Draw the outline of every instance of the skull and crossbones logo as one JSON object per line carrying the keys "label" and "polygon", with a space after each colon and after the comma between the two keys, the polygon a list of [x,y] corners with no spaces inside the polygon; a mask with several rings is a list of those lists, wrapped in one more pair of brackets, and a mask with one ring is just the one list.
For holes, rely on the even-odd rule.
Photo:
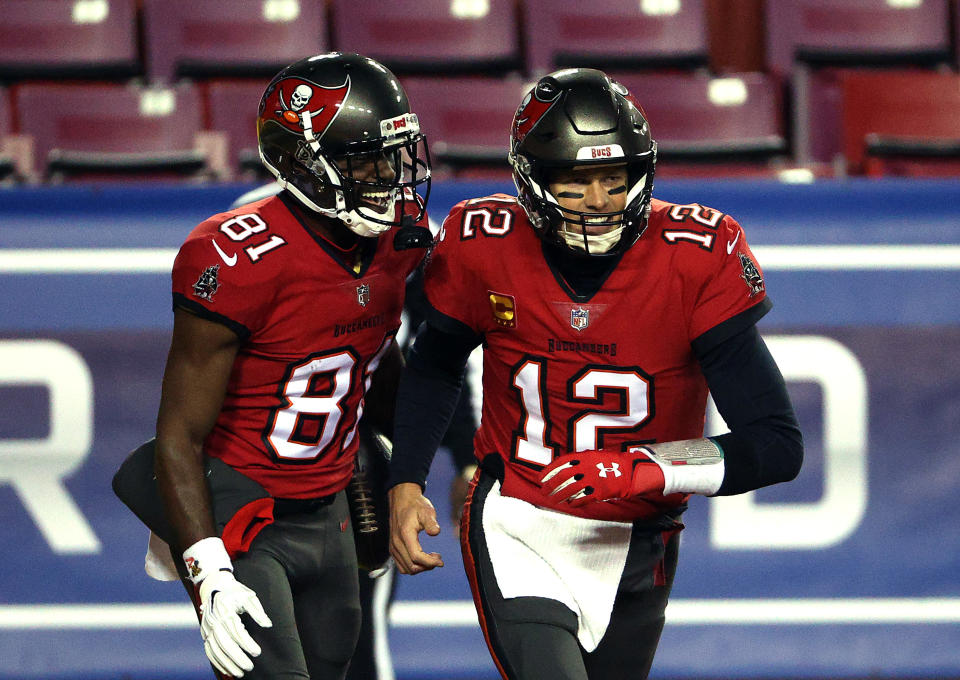
{"label": "skull and crossbones logo", "polygon": [[281,87],[279,94],[279,101],[282,108],[275,111],[278,115],[282,115],[289,123],[297,123],[299,113],[306,107],[313,95],[313,88],[306,84],[301,83],[294,89],[289,98],[289,105],[284,100],[284,95]]}

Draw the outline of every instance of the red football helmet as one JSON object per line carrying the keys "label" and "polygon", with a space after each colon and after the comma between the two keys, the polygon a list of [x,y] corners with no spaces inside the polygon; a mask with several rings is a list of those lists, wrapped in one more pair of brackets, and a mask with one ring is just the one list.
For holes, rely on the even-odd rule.
{"label": "red football helmet", "polygon": [[[618,253],[632,245],[646,226],[653,185],[657,147],[642,111],[624,87],[600,71],[592,69],[566,69],[544,76],[527,95],[516,112],[512,130],[509,158],[520,201],[540,238],[568,247],[579,254],[610,255]],[[613,164],[626,164],[628,177],[625,209],[617,212],[589,214],[561,207],[549,190],[550,172],[560,168]],[[611,226],[605,234],[589,234],[587,228],[588,218],[591,226]]]}
{"label": "red football helmet", "polygon": [[430,162],[425,137],[420,131],[417,115],[411,112],[405,92],[393,74],[377,61],[357,54],[332,53],[313,56],[291,64],[273,78],[261,99],[257,124],[260,156],[265,166],[292,195],[308,209],[336,219],[361,236],[375,236],[400,223],[411,201],[418,207],[415,223],[423,216],[430,187]]}

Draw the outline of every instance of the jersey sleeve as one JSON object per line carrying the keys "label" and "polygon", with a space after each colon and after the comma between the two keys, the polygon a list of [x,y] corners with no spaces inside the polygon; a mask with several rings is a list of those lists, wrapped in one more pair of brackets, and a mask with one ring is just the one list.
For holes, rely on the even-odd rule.
{"label": "jersey sleeve", "polygon": [[482,333],[476,298],[484,292],[478,289],[466,248],[460,237],[463,202],[453,208],[445,220],[424,269],[424,292],[430,308],[428,318],[440,326],[452,331],[461,330],[464,326],[475,333]]}
{"label": "jersey sleeve", "polygon": [[254,265],[233,251],[227,243],[221,245],[222,254],[216,249],[214,236],[197,234],[198,228],[181,247],[175,260],[172,273],[173,306],[184,308],[199,316],[228,326],[244,340],[259,327],[269,301],[264,299],[264,286],[258,286],[251,270]]}
{"label": "jersey sleeve", "polygon": [[717,241],[710,258],[706,258],[702,269],[698,274],[697,289],[689,324],[689,338],[703,348],[721,340],[757,322],[772,306],[766,295],[762,271],[747,242],[741,226],[731,217],[725,215],[717,232]]}

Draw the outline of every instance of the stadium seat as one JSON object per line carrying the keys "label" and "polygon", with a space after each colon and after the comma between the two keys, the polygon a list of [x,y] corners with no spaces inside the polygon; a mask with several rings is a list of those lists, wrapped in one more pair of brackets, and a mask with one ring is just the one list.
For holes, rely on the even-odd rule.
{"label": "stadium seat", "polygon": [[11,81],[33,78],[125,78],[141,73],[137,39],[136,0],[0,0],[0,80]]}
{"label": "stadium seat", "polygon": [[511,126],[515,112],[530,85],[517,76],[502,79],[477,77],[455,78],[405,77],[402,81],[409,98],[412,110],[417,113],[427,137],[431,155],[441,174],[447,169],[459,176],[509,177],[507,162]]}
{"label": "stadium seat", "polygon": [[214,131],[221,131],[226,134],[229,148],[229,159],[232,168],[244,174],[264,178],[266,172],[259,159],[256,125],[259,102],[267,83],[260,80],[211,80],[206,85],[208,119],[207,128]]}
{"label": "stadium seat", "polygon": [[203,78],[214,77],[271,77],[284,66],[303,57],[327,51],[325,6],[323,0],[265,0],[242,2],[224,2],[220,0],[143,0],[144,28],[149,76],[155,81],[171,81],[179,77]]}
{"label": "stadium seat", "polygon": [[226,144],[222,136],[203,131],[201,99],[195,86],[188,84],[166,89],[114,84],[23,84],[15,89],[15,109],[21,133],[31,136],[35,147],[37,164],[51,180],[155,177],[224,178],[228,176]]}
{"label": "stadium seat", "polygon": [[708,172],[741,174],[751,167],[761,172],[771,159],[783,158],[788,153],[781,107],[782,100],[780,84],[763,73],[734,74],[717,78],[701,73],[656,74],[610,73],[625,86],[644,109],[659,148],[660,167],[666,172],[689,165],[709,165]]}
{"label": "stadium seat", "polygon": [[817,66],[868,66],[932,65],[951,62],[950,12],[947,0],[900,1],[880,0],[765,0],[767,66],[776,73],[788,74],[796,62]]}
{"label": "stadium seat", "polygon": [[703,0],[596,0],[587,3],[581,0],[525,0],[524,5],[524,34],[527,52],[526,66],[532,75],[541,75],[556,68],[589,66],[607,69],[669,68],[686,69],[706,66],[708,62],[707,20]]}
{"label": "stadium seat", "polygon": [[850,172],[876,176],[886,174],[925,175],[960,175],[960,78],[957,74],[920,71],[871,72],[845,72],[841,78],[843,147]]}
{"label": "stadium seat", "polygon": [[337,50],[358,52],[380,60],[398,74],[474,73],[491,75],[521,69],[522,63],[519,42],[519,33],[515,0],[486,0],[480,3],[473,0],[366,0],[361,5],[354,0],[332,0],[333,43]]}
{"label": "stadium seat", "polygon": [[767,0],[765,8],[768,71],[790,78],[791,106],[794,120],[792,146],[800,162],[829,163],[842,167],[839,76],[834,68],[870,68],[904,66],[930,67],[939,65],[948,66],[952,61],[949,0]]}

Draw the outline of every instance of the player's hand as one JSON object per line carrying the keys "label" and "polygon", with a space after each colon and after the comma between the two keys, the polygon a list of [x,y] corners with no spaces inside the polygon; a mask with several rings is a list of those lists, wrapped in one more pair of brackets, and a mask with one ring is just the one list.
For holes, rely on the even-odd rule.
{"label": "player's hand", "polygon": [[241,677],[244,673],[253,669],[252,657],[258,657],[262,650],[249,634],[240,618],[240,613],[247,613],[260,627],[271,627],[272,623],[253,590],[238,582],[234,577],[231,560],[221,539],[216,537],[206,537],[192,545],[182,554],[188,574],[197,590],[200,602],[201,632],[207,657],[218,671],[232,677]]}
{"label": "player's hand", "polygon": [[541,484],[549,503],[567,503],[571,506],[578,507],[592,502],[616,500],[663,491],[665,480],[662,468],[641,450],[629,453],[622,453],[597,450],[591,450],[560,456],[542,471]]}
{"label": "player's hand", "polygon": [[200,583],[199,590],[201,605],[201,634],[204,641],[204,650],[211,663],[221,672],[232,677],[239,677],[253,669],[252,657],[260,656],[261,648],[253,639],[244,626],[239,615],[245,612],[261,627],[272,627],[271,622],[254,591],[237,581],[231,571],[218,571],[209,575]]}
{"label": "player's hand", "polygon": [[415,574],[445,565],[439,553],[427,553],[422,549],[418,536],[421,530],[432,536],[440,534],[440,527],[437,521],[435,508],[429,500],[423,495],[421,487],[415,483],[401,483],[390,489],[391,532],[390,551],[400,572],[404,574]]}

